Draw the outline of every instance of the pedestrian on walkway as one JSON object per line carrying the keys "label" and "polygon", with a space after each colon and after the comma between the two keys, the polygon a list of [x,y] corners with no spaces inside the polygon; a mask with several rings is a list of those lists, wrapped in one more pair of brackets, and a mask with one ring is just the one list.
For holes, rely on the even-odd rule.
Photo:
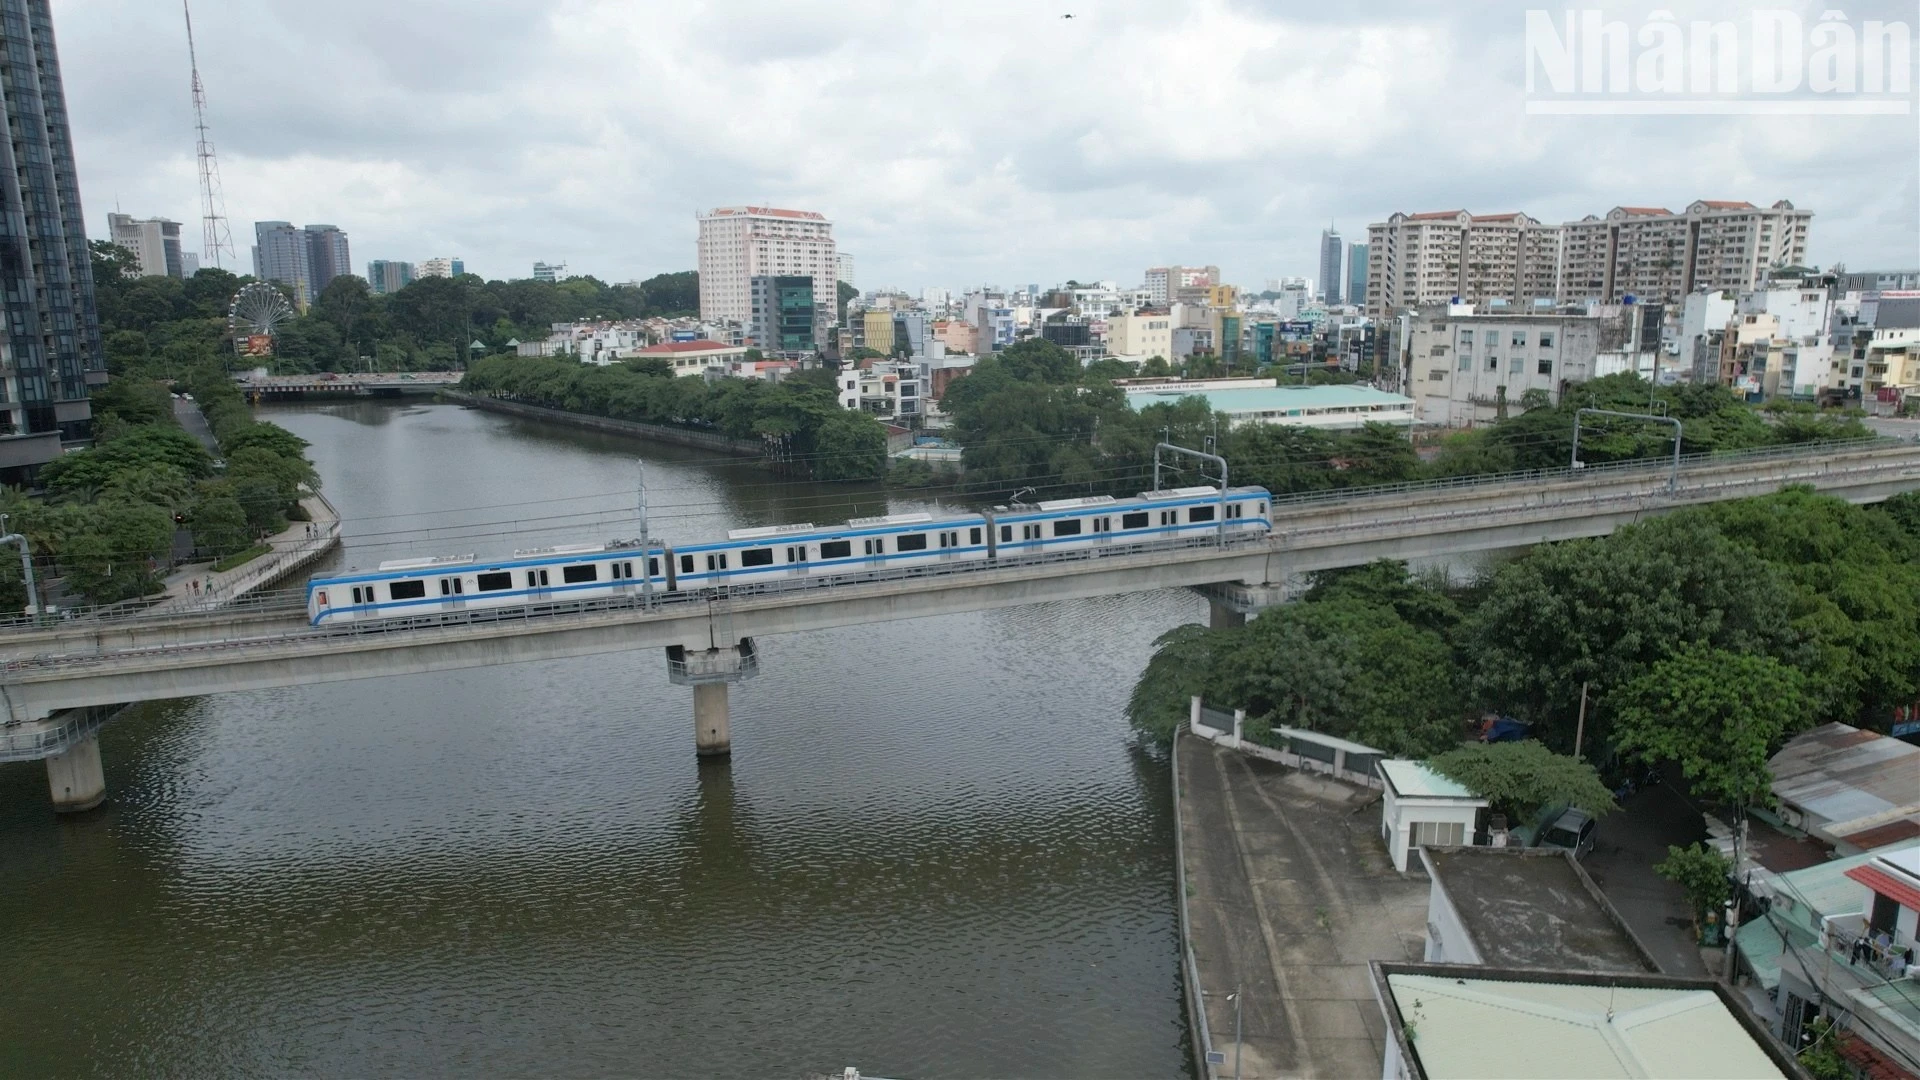
{"label": "pedestrian on walkway", "polygon": [[198,597],[199,592],[199,584],[198,579],[193,579],[189,581],[191,595]]}

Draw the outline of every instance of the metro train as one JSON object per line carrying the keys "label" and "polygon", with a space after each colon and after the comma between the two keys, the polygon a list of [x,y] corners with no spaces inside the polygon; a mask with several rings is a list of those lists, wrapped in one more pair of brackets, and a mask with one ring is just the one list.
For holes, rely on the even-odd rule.
{"label": "metro train", "polygon": [[802,524],[732,530],[725,541],[680,546],[627,542],[516,551],[513,557],[479,562],[471,555],[386,561],[374,572],[357,571],[310,580],[306,597],[311,625],[330,626],[401,620],[447,621],[508,608],[641,597],[674,598],[716,591],[781,587],[791,579],[840,580],[954,564],[1005,564],[1063,552],[1145,550],[1214,535],[1230,539],[1265,533],[1271,528],[1271,497],[1265,488],[1188,487],[1145,493],[1128,500],[1105,496],[1050,501],[947,516],[918,513],[855,519],[838,526]]}

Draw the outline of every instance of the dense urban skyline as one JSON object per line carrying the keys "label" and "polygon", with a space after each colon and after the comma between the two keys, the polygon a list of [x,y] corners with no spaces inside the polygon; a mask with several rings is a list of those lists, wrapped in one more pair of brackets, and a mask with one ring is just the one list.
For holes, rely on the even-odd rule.
{"label": "dense urban skyline", "polygon": [[[1792,200],[1822,212],[1811,259],[1860,267],[1920,262],[1913,117],[1573,117],[1524,114],[1523,6],[1466,15],[1400,3],[1331,18],[1312,9],[1104,4],[1067,19],[1023,5],[989,4],[918,12],[789,4],[727,15],[728,33],[713,33],[715,15],[587,0],[554,8],[349,0],[325,7],[204,0],[195,8],[202,69],[236,237],[257,220],[333,221],[352,234],[361,257],[415,260],[457,250],[485,277],[525,276],[538,259],[614,281],[689,267],[700,210],[735,202],[816,209],[834,220],[841,248],[860,256],[863,285],[932,286],[1137,277],[1148,265],[1216,262],[1235,283],[1316,273],[1317,236],[1330,220],[1351,238],[1398,208],[1516,211],[1554,222],[1619,205],[1682,207],[1693,198]],[[90,228],[103,234],[106,210],[174,218],[198,234],[185,44],[177,9],[110,0],[62,11],[61,35]],[[890,86],[883,114],[857,109],[877,83]],[[1733,5],[1697,3],[1682,18],[1726,15]],[[1913,19],[1911,8],[1848,15]],[[331,79],[284,79],[290,65]],[[750,110],[766,122],[730,123]]]}

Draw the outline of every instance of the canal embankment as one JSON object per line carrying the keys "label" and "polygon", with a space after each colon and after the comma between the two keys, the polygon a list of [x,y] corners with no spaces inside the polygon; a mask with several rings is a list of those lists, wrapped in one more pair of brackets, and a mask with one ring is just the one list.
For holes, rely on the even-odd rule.
{"label": "canal embankment", "polygon": [[1385,1046],[1386,1027],[1369,985],[1369,961],[1419,961],[1423,956],[1428,884],[1423,872],[1396,873],[1379,832],[1379,792],[1182,733],[1176,736],[1172,757],[1186,975],[1198,1073],[1202,1077],[1353,1077],[1379,1074]]}
{"label": "canal embankment", "polygon": [[594,431],[662,442],[748,458],[765,459],[765,444],[756,440],[743,440],[712,432],[610,418],[534,405],[511,400],[444,389],[440,394],[445,401],[473,408]]}

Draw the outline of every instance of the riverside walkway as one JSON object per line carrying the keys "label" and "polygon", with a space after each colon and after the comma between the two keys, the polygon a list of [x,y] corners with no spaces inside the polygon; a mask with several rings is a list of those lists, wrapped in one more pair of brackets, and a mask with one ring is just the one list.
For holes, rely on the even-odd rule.
{"label": "riverside walkway", "polygon": [[1211,1077],[1366,1077],[1380,1074],[1386,1027],[1370,986],[1368,961],[1418,962],[1423,956],[1429,884],[1423,872],[1398,874],[1379,836],[1379,793],[1315,774],[1301,772],[1182,734],[1174,745],[1181,861],[1188,906],[1188,932],[1209,1048],[1226,1058],[1210,1070]]}

